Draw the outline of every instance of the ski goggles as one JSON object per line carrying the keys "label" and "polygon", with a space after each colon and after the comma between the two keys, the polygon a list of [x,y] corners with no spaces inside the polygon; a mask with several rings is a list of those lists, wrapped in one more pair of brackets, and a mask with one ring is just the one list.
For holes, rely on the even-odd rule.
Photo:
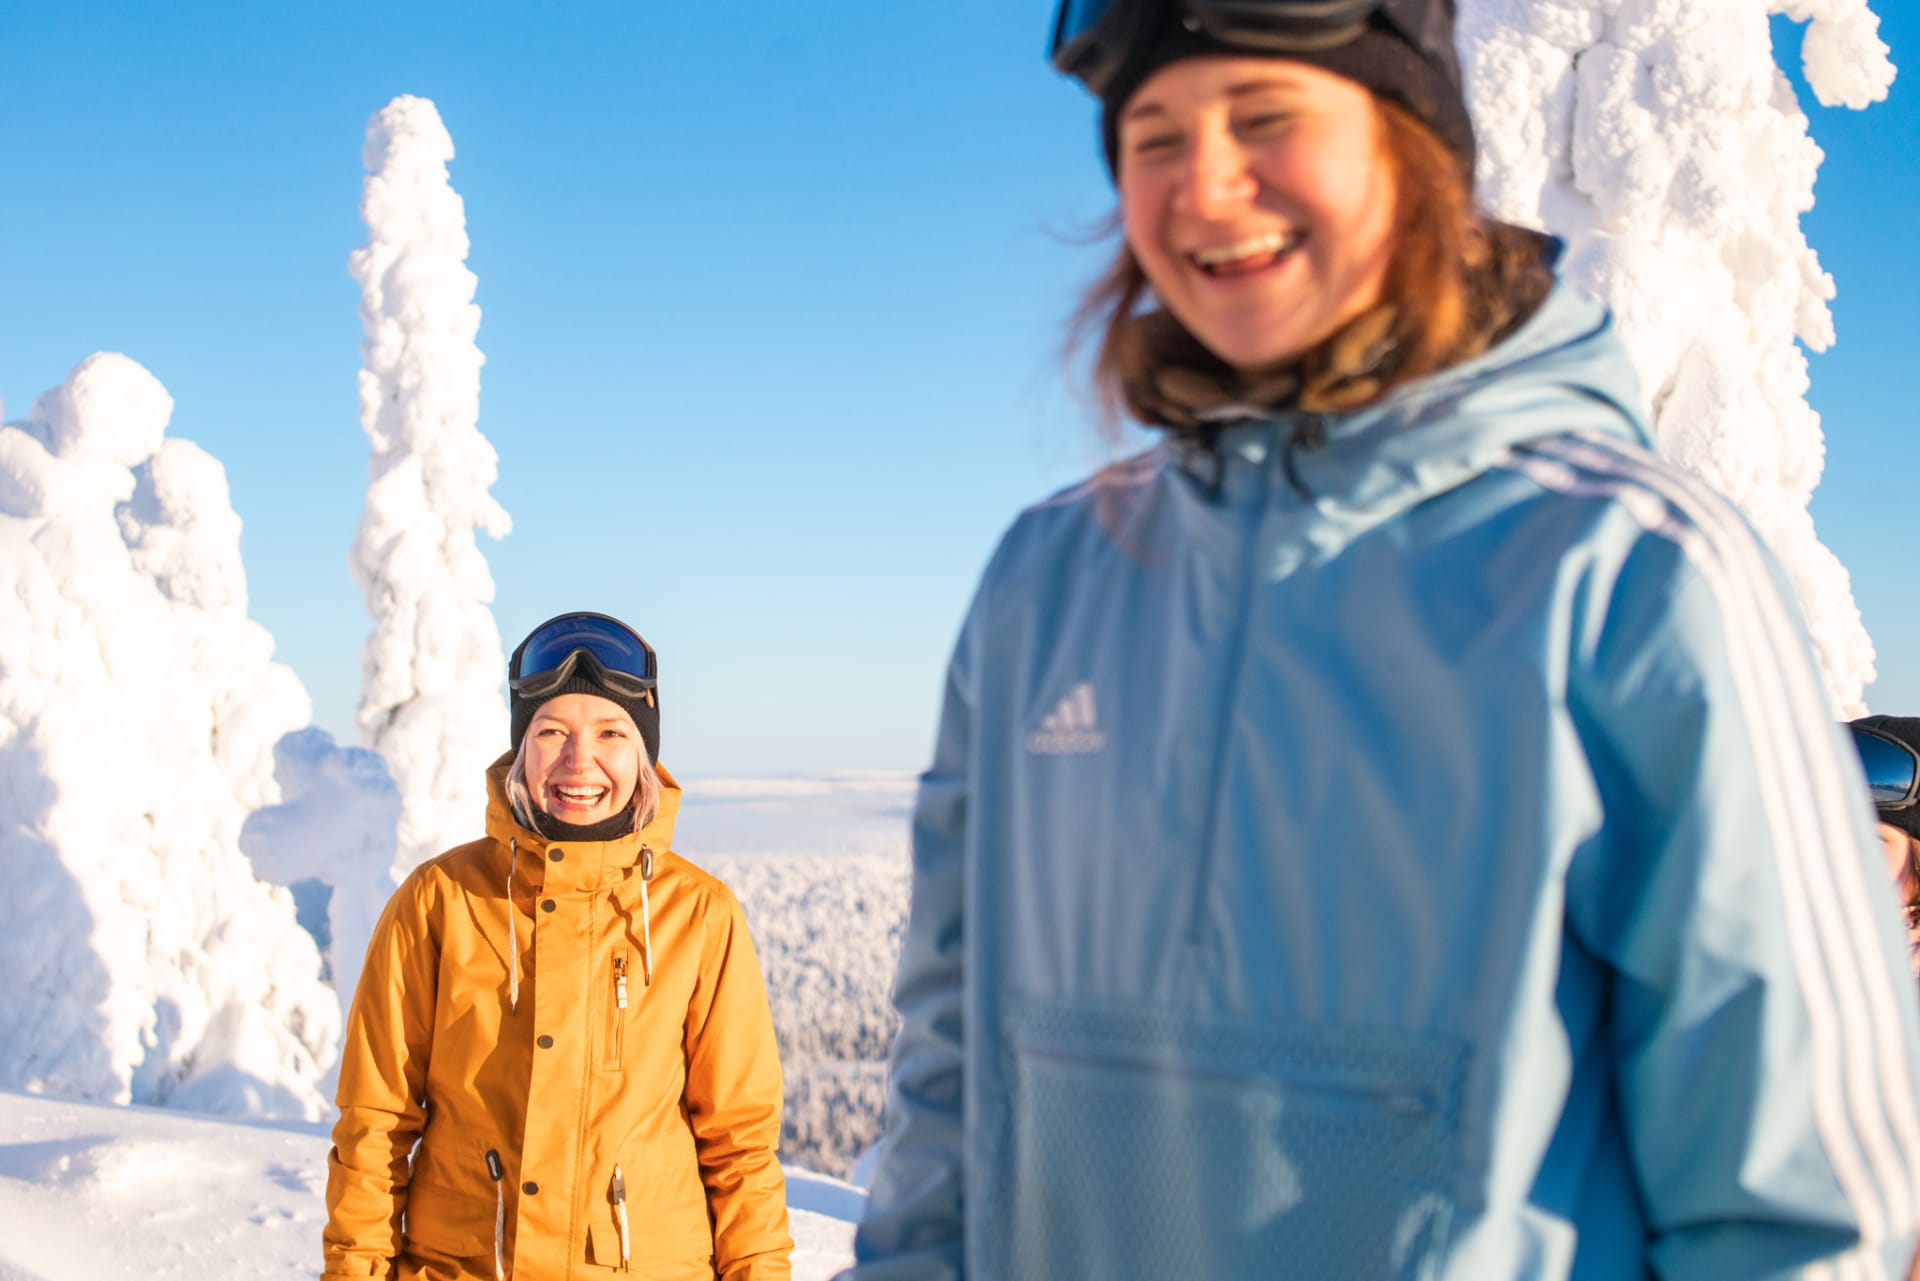
{"label": "ski goggles", "polygon": [[571,613],[554,618],[536,628],[516,652],[509,688],[522,699],[539,699],[555,691],[584,666],[589,676],[613,692],[629,698],[639,698],[656,688],[657,662],[654,650],[644,639],[616,619],[593,613]]}
{"label": "ski goggles", "polygon": [[1911,748],[1887,735],[1866,726],[1848,725],[1867,780],[1869,792],[1876,807],[1884,812],[1910,808],[1920,796],[1920,758]]}
{"label": "ski goggles", "polygon": [[1160,5],[1174,5],[1186,27],[1228,44],[1250,50],[1283,54],[1329,49],[1343,45],[1359,35],[1386,0],[1062,0],[1056,14],[1050,52],[1051,64],[1060,72],[1080,79],[1096,97],[1103,97],[1125,63],[1134,40],[1148,27],[1150,13]]}

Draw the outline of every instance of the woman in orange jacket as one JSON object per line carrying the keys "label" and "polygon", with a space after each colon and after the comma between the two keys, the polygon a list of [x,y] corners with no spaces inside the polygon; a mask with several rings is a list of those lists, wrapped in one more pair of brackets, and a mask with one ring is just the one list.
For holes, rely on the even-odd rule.
{"label": "woman in orange jacket", "polygon": [[329,1170],[324,1280],[389,1276],[401,1281],[545,1281],[628,1272],[659,1281],[787,1279],[792,1246],[777,1148],[783,1087],[765,989],[740,905],[724,885],[668,849],[680,789],[658,761],[659,715],[655,653],[632,629],[606,616],[573,612],[540,625],[515,651],[509,667],[513,750],[490,769],[486,836],[420,865],[397,890],[376,929],[349,1016]]}

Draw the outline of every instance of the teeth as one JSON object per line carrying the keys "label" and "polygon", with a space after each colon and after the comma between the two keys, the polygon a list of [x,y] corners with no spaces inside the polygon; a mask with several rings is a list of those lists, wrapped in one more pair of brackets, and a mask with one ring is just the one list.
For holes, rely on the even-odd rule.
{"label": "teeth", "polygon": [[567,800],[587,800],[596,799],[605,793],[605,788],[584,788],[559,786],[555,788],[556,793]]}
{"label": "teeth", "polygon": [[1288,233],[1273,232],[1248,238],[1232,244],[1194,251],[1192,257],[1200,266],[1209,267],[1256,256],[1277,254],[1294,242],[1295,237]]}

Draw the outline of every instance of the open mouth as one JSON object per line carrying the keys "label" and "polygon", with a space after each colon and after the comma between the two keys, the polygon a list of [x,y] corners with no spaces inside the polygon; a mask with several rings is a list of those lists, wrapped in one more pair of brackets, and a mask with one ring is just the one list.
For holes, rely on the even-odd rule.
{"label": "open mouth", "polygon": [[557,802],[559,807],[574,809],[591,809],[602,803],[609,794],[609,789],[603,786],[590,785],[572,786],[553,785],[548,790],[551,798]]}
{"label": "open mouth", "polygon": [[1229,244],[1193,251],[1188,256],[1190,261],[1208,276],[1229,277],[1255,273],[1274,266],[1296,250],[1304,242],[1304,235],[1298,232],[1275,232],[1250,237]]}

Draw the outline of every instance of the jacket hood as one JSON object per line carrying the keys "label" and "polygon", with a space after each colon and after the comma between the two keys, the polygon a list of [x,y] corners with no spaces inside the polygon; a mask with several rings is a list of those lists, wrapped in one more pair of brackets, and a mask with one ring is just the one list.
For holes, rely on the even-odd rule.
{"label": "jacket hood", "polygon": [[488,802],[486,833],[503,847],[516,845],[521,860],[535,866],[548,865],[547,879],[551,880],[556,871],[564,871],[567,881],[578,880],[587,886],[598,882],[602,869],[627,868],[639,861],[642,849],[649,849],[658,857],[669,851],[683,791],[663,763],[654,766],[662,787],[657,815],[641,830],[611,840],[598,842],[570,840],[564,842],[570,861],[550,863],[542,857],[549,845],[562,843],[558,838],[550,839],[520,823],[513,814],[506,793],[506,778],[514,755],[508,751],[487,768]]}
{"label": "jacket hood", "polygon": [[[1482,356],[1399,389],[1376,404],[1344,415],[1294,414],[1225,427],[1218,438],[1221,495],[1257,493],[1270,451],[1278,447],[1285,480],[1319,517],[1344,533],[1341,543],[1413,506],[1477,477],[1519,444],[1575,432],[1608,435],[1651,448],[1638,381],[1605,307],[1562,279],[1522,327]],[[1186,447],[1182,465],[1194,469],[1193,449]]]}
{"label": "jacket hood", "polygon": [[[512,763],[512,752],[498,758],[487,772],[489,799],[487,831],[494,844],[493,860],[505,855],[504,865],[495,862],[510,899],[518,884],[551,895],[597,892],[603,886],[625,879],[637,882],[642,928],[642,973],[649,986],[652,978],[651,910],[647,887],[666,859],[681,795],[678,785],[664,766],[655,765],[662,792],[658,813],[644,828],[612,840],[593,841],[545,837],[520,823],[514,816],[506,794],[506,779]],[[521,982],[517,912],[508,912],[509,1007],[517,1009]]]}

